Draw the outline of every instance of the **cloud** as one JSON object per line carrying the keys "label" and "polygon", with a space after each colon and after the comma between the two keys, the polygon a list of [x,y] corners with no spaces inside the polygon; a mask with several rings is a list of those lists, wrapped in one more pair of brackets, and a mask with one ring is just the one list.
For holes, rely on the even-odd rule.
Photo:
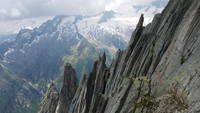
{"label": "cloud", "polygon": [[17,9],[16,8],[12,8],[10,14],[11,17],[20,17],[21,16],[21,12]]}
{"label": "cloud", "polygon": [[109,2],[105,7],[106,10],[115,10],[117,12],[131,16],[138,16],[142,13],[143,13],[147,16],[152,16],[161,11],[167,3],[169,1],[167,0],[112,0],[111,2],[110,0],[110,4]]}
{"label": "cloud", "polygon": [[0,19],[14,18],[17,18],[21,16],[21,12],[17,9],[16,8],[12,8],[7,10],[5,9],[0,9],[0,16],[1,14]]}
{"label": "cloud", "polygon": [[0,9],[0,14],[2,15],[6,15],[7,13],[8,12],[4,9]]}
{"label": "cloud", "polygon": [[[0,19],[15,19],[30,18],[44,16],[66,15],[82,14],[89,15],[96,14],[103,11],[108,10],[113,10],[129,15],[137,15],[138,11],[135,7],[142,6],[144,6],[142,8],[146,9],[144,13],[150,13],[155,12],[151,10],[157,8],[159,2],[163,5],[160,8],[159,6],[160,10],[164,5],[162,3],[169,0],[0,0]],[[148,7],[151,7],[148,12],[147,9]],[[158,4],[153,4],[156,2]]]}

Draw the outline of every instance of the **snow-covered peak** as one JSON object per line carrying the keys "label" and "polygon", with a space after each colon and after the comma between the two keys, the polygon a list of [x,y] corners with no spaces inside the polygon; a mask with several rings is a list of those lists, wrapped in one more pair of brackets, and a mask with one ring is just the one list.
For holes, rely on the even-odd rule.
{"label": "snow-covered peak", "polygon": [[53,19],[46,22],[40,26],[38,30],[46,33],[58,33],[58,35],[57,40],[61,40],[68,34],[72,33],[76,33],[81,35],[88,40],[91,44],[95,44],[95,47],[104,47],[108,49],[112,52],[115,52],[118,48],[122,49],[126,44],[129,40],[137,22],[138,18],[131,18],[117,13],[113,11],[106,11],[93,16],[80,16],[82,15],[76,16],[57,16]]}

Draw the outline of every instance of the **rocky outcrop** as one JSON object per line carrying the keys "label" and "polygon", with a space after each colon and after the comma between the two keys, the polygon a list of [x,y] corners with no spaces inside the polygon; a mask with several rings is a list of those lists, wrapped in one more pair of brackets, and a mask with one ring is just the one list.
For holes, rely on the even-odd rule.
{"label": "rocky outcrop", "polygon": [[105,64],[106,58],[105,53],[103,56],[99,58],[99,60],[94,63],[92,72],[87,75],[85,75],[83,79],[80,83],[79,88],[78,88],[71,105],[69,113],[87,113],[91,112],[96,113],[100,113],[104,111],[106,103],[108,102],[107,98],[103,96],[105,92],[106,84],[105,84],[109,76],[109,71]]}
{"label": "rocky outcrop", "polygon": [[76,73],[75,71],[70,64],[67,63],[65,66],[64,74],[64,78],[62,87],[60,92],[59,101],[56,112],[59,113],[68,113],[71,102],[75,94],[77,88],[78,82],[76,77]]}
{"label": "rocky outcrop", "polygon": [[55,113],[57,105],[58,105],[59,95],[59,93],[55,85],[52,83],[49,87],[49,88],[42,102],[41,106],[42,106],[40,111],[38,112],[41,113]]}
{"label": "rocky outcrop", "polygon": [[132,35],[131,39],[127,48],[123,51],[119,50],[114,58],[110,67],[106,67],[105,62],[105,55],[101,57],[94,64],[92,72],[85,76],[80,83],[69,109],[70,109],[68,113],[199,113],[200,101],[199,91],[200,81],[200,13],[200,0],[170,0],[167,6],[161,14],[157,14],[151,23],[145,27],[143,25],[144,18],[142,14],[138,24]]}

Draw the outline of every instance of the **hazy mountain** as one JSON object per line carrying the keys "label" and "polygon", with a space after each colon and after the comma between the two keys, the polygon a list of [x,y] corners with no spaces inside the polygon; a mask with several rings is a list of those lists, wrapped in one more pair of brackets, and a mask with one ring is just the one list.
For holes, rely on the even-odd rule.
{"label": "hazy mountain", "polygon": [[0,34],[0,44],[2,44],[4,42],[9,42],[15,40],[16,34]]}

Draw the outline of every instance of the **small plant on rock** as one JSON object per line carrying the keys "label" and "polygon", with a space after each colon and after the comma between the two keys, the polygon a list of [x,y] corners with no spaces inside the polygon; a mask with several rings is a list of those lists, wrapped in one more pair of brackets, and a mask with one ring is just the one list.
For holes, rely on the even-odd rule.
{"label": "small plant on rock", "polygon": [[176,109],[179,111],[183,111],[187,109],[188,109],[189,105],[188,102],[189,104],[187,97],[188,97],[186,91],[182,91],[178,90],[178,85],[180,84],[177,83],[176,83],[172,84],[172,85],[168,92],[170,94],[170,98],[173,100],[175,105],[176,105]]}
{"label": "small plant on rock", "polygon": [[151,111],[152,113],[155,109],[156,111],[156,109],[159,105],[159,102],[157,102],[155,97],[151,96],[144,96],[140,97],[140,98],[135,104],[137,108],[146,108],[150,111],[149,112]]}
{"label": "small plant on rock", "polygon": [[146,77],[142,76],[143,77],[131,77],[127,78],[133,81],[135,81],[135,80],[149,83],[150,81],[151,80]]}

